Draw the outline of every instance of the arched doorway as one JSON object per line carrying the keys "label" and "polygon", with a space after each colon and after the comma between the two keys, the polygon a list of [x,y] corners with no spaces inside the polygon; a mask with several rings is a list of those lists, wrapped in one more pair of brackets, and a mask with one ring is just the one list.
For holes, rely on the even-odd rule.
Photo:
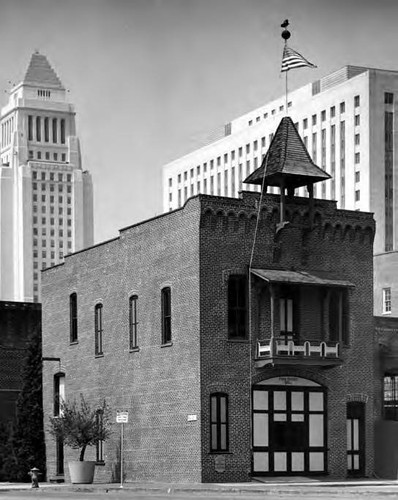
{"label": "arched doorway", "polygon": [[253,386],[253,475],[299,475],[324,474],[327,470],[327,436],[326,395],[325,388],[310,380],[297,377],[274,377]]}

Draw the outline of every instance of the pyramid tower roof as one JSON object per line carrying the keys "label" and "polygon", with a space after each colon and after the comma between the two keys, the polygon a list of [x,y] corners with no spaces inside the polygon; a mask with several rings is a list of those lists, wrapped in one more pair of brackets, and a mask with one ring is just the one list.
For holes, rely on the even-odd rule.
{"label": "pyramid tower roof", "polygon": [[258,184],[262,185],[264,180],[265,185],[274,186],[279,186],[282,184],[287,187],[295,188],[332,178],[329,174],[313,163],[309,154],[290,117],[285,115],[282,119],[276,131],[275,135],[263,160],[261,166],[257,169],[244,180],[245,183]]}
{"label": "pyramid tower roof", "polygon": [[36,51],[32,55],[29,65],[22,83],[37,85],[64,90],[64,88],[58,76],[49,63],[45,56]]}

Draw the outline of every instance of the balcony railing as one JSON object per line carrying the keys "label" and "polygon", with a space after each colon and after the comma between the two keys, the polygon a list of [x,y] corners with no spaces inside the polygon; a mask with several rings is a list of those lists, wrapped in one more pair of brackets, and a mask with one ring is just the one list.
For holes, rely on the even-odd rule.
{"label": "balcony railing", "polygon": [[271,363],[274,364],[289,364],[318,365],[323,366],[340,364],[340,347],[338,342],[312,341],[296,342],[292,340],[285,341],[285,339],[272,339],[274,340],[259,341],[257,352],[257,364],[260,366]]}

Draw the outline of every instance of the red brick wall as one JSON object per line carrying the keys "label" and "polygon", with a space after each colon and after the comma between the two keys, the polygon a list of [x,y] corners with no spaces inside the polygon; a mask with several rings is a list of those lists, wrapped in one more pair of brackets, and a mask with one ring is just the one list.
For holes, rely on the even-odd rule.
{"label": "red brick wall", "polygon": [[[315,200],[315,223],[312,232],[305,229],[308,219],[306,214],[308,200],[295,198],[288,206],[287,217],[293,222],[276,234],[276,224],[279,220],[279,197],[272,195],[265,196],[254,252],[253,268],[274,268],[333,273],[334,278],[351,282],[356,285],[350,299],[350,346],[343,349],[343,365],[332,369],[310,368],[256,368],[249,358],[249,342],[228,341],[227,326],[227,278],[229,273],[247,273],[254,235],[257,195],[245,193],[243,200],[206,197],[203,202],[201,241],[201,328],[202,397],[203,414],[207,416],[202,425],[203,481],[231,481],[248,480],[251,469],[250,434],[250,389],[252,384],[274,376],[289,375],[309,378],[327,387],[328,419],[329,473],[335,477],[346,477],[346,403],[351,400],[366,400],[366,474],[373,472],[373,426],[379,410],[373,406],[373,379],[372,254],[374,223],[370,214],[336,210],[334,202]],[[221,391],[229,393],[230,409],[230,453],[225,455],[226,471],[215,472],[214,455],[210,453],[209,408],[210,393]],[[270,338],[265,333],[270,324],[268,291],[264,290],[259,294],[253,277],[252,311],[252,354],[254,358],[257,339]],[[312,291],[307,299],[303,299],[300,320],[302,331],[307,328],[310,337],[322,338],[319,313],[313,311],[315,298]]]}
{"label": "red brick wall", "polygon": [[[266,290],[257,295],[258,284],[252,279],[252,341],[229,341],[227,333],[227,288],[229,274],[247,274],[252,248],[259,195],[245,192],[242,199],[201,196],[189,200],[184,208],[122,231],[119,238],[66,258],[65,264],[43,273],[43,351],[45,356],[60,356],[66,376],[67,397],[78,397],[81,391],[93,403],[105,396],[113,409],[128,409],[131,417],[125,435],[125,468],[127,480],[210,481],[249,481],[251,469],[250,393],[253,384],[272,376],[291,375],[312,379],[327,388],[329,431],[329,471],[332,476],[344,477],[346,472],[346,403],[352,399],[366,400],[366,420],[367,474],[373,472],[373,426],[379,410],[373,406],[372,247],[374,224],[370,214],[336,210],[335,202],[316,200],[314,228],[308,231],[308,199],[288,200],[287,216],[293,222],[276,234],[276,223],[279,219],[279,197],[272,195],[265,196],[254,252],[253,267],[303,270],[310,272],[333,272],[336,278],[354,283],[350,307],[351,345],[343,350],[343,366],[329,369],[314,368],[276,369],[270,367],[256,368],[254,362],[257,339],[266,338],[270,323]],[[225,456],[225,472],[215,472],[216,455],[210,454],[209,401],[211,392],[225,392],[229,394],[230,450]],[[160,291],[164,286],[171,286],[173,346],[161,348]],[[128,297],[132,292],[139,295],[139,352],[128,352]],[[97,478],[105,480],[117,479],[119,428],[115,425],[114,435],[106,445],[106,466],[97,468]],[[104,357],[94,357],[94,305],[100,299],[103,303],[104,339]],[[69,346],[69,295],[75,291],[78,297],[79,343]],[[58,367],[46,364],[44,376],[44,403],[48,415],[52,410],[52,387],[54,374]],[[306,315],[312,313],[314,298],[312,294],[301,311],[303,325],[313,337],[319,327],[318,320],[309,320]],[[53,442],[47,435],[47,449],[49,476],[54,470],[55,458]],[[197,415],[197,421],[187,422],[188,415]],[[66,458],[77,455],[66,449]]]}
{"label": "red brick wall", "polygon": [[[44,336],[43,351],[45,356],[60,356],[65,374],[67,398],[78,398],[81,393],[94,404],[105,396],[115,415],[117,409],[129,410],[129,423],[125,425],[125,475],[127,480],[155,480],[200,481],[200,460],[199,321],[199,244],[199,199],[191,201],[185,209],[122,231],[118,239],[66,258],[65,264],[43,273],[43,326]],[[109,481],[118,477],[120,427],[115,424],[112,438],[105,443],[106,463],[104,467],[97,467],[97,479]],[[172,330],[173,346],[161,347],[161,288],[171,286]],[[130,293],[138,294],[138,352],[129,352],[128,316],[128,302]],[[94,307],[97,301],[103,302],[103,357],[96,358],[94,354]],[[77,293],[78,307],[78,344],[69,345],[69,295],[72,291]],[[52,379],[57,367],[46,364],[44,378],[44,405],[49,415],[52,410]],[[55,472],[55,452],[52,439],[46,434],[49,477]],[[66,460],[77,457],[77,452],[65,448]],[[197,422],[187,422],[187,415],[197,414]]]}

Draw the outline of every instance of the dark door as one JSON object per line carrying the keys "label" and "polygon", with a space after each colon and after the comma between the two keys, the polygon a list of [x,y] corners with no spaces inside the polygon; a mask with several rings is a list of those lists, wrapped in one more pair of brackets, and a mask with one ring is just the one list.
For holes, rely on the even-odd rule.
{"label": "dark door", "polygon": [[365,434],[364,430],[365,414],[365,407],[364,403],[356,402],[349,402],[347,405],[347,467],[348,475],[353,476],[363,476],[365,472]]}

